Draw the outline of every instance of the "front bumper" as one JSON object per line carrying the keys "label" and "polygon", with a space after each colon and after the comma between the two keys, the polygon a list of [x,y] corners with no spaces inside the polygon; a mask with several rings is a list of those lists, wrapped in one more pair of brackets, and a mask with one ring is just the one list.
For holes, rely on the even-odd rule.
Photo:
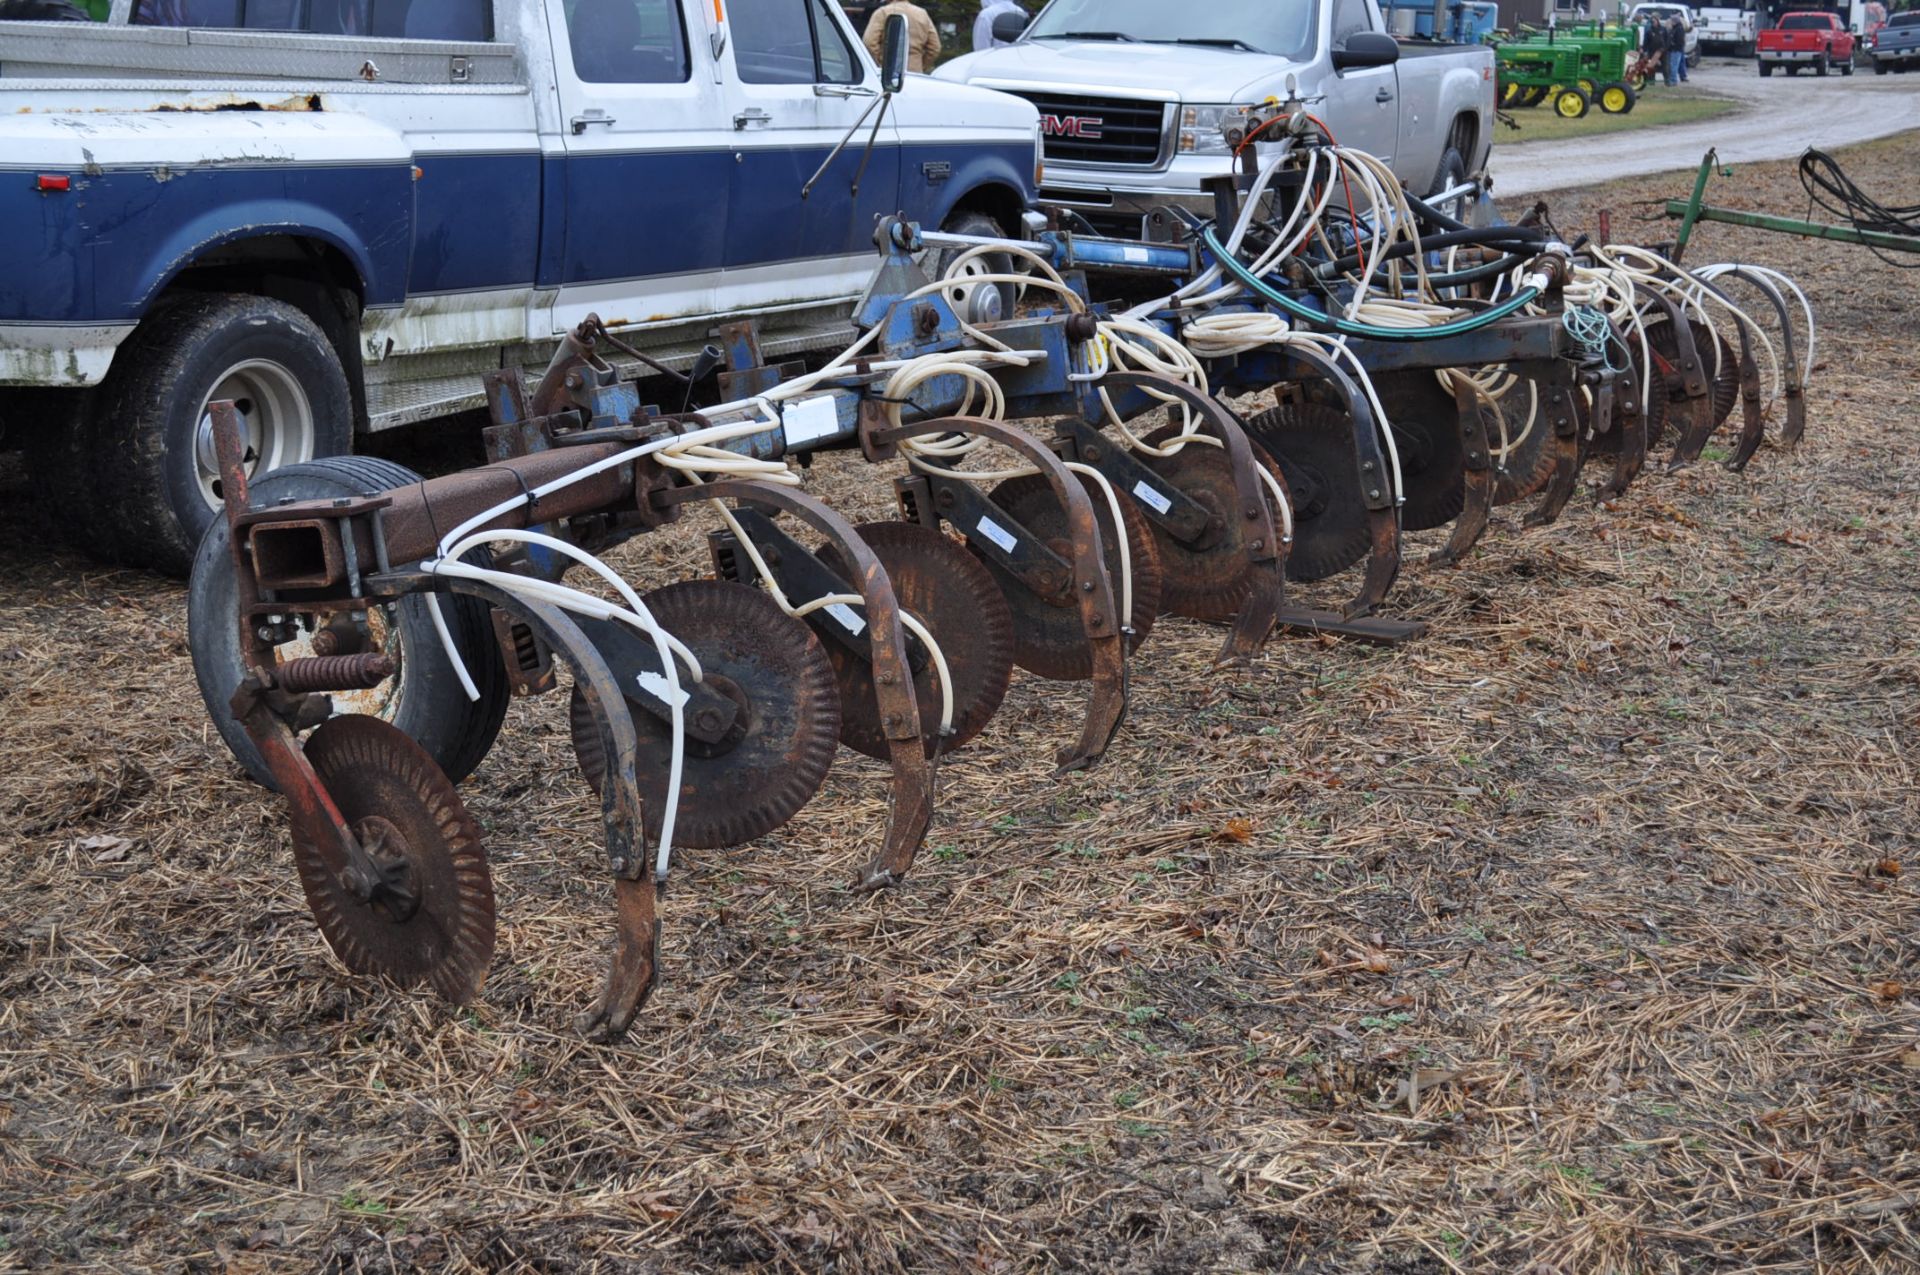
{"label": "front bumper", "polygon": [[1148,234],[1148,219],[1154,208],[1178,207],[1206,219],[1214,215],[1214,199],[1203,190],[1202,180],[1231,173],[1233,162],[1229,155],[1176,156],[1156,169],[1078,167],[1050,164],[1040,194],[1040,203],[1072,209],[1095,226],[1102,234],[1137,237]]}

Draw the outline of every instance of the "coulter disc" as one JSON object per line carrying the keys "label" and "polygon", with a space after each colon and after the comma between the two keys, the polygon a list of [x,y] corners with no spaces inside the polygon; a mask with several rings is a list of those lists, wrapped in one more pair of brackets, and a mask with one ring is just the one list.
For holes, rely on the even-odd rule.
{"label": "coulter disc", "polygon": [[[1092,676],[1092,657],[1077,602],[1069,587],[1050,597],[1035,592],[995,562],[982,556],[981,560],[1000,588],[1012,615],[1015,663],[1035,675],[1053,680],[1084,681]],[[1163,573],[1157,543],[1136,506],[1123,493],[1120,502],[1129,555],[1132,601],[1130,622],[1134,633],[1127,650],[1137,650],[1147,637],[1162,606]],[[990,499],[1070,565],[1073,551],[1066,512],[1043,475],[1031,474],[1004,480],[991,491]],[[1119,553],[1108,502],[1098,485],[1078,475],[1088,494],[1101,535],[1103,550],[1116,607],[1123,605]]]}
{"label": "coulter disc", "polygon": [[[728,735],[713,745],[687,738],[674,838],[677,847],[716,848],[743,844],[784,823],[817,792],[830,767],[840,731],[840,704],[832,667],[820,642],[805,622],[786,615],[765,591],[742,584],[701,579],[675,583],[642,595],[645,604],[661,626],[691,649],[702,666],[706,683],[734,701],[741,711]],[[660,835],[672,753],[670,724],[631,700],[628,705],[638,737],[638,782],[647,833],[656,843]],[[606,770],[606,757],[584,696],[576,684],[570,706],[573,743],[584,776],[597,793]]]}
{"label": "coulter disc", "polygon": [[[1007,602],[988,570],[955,541],[925,525],[884,520],[855,528],[887,572],[900,607],[929,629],[953,677],[953,733],[942,741],[938,734],[943,694],[932,658],[913,678],[927,756],[961,747],[987,724],[1003,699],[1010,682],[1014,651],[1013,618]],[[868,756],[884,760],[890,755],[876,699],[871,664],[837,642],[822,642],[839,686],[841,702],[840,742]],[[822,561],[845,579],[854,574],[830,541],[817,551]]]}
{"label": "coulter disc", "polygon": [[494,942],[494,902],[490,874],[478,827],[431,756],[401,730],[377,718],[358,714],[331,717],[306,739],[304,753],[356,837],[381,870],[385,882],[363,901],[344,878],[346,859],[338,844],[310,844],[295,824],[294,854],[307,900],[330,947],[350,969],[412,985],[426,980],[443,999],[462,1005],[475,998],[485,980]]}
{"label": "coulter disc", "polygon": [[1453,394],[1443,388],[1430,369],[1374,375],[1373,383],[1394,434],[1399,455],[1405,498],[1401,513],[1404,530],[1426,530],[1446,525],[1458,517],[1465,503],[1465,469],[1458,424],[1458,408]]}
{"label": "coulter disc", "polygon": [[[1238,515],[1241,501],[1227,449],[1205,441],[1194,441],[1167,458],[1140,453],[1141,460],[1209,513],[1202,535],[1190,543],[1179,540],[1157,523],[1147,522],[1159,551],[1162,570],[1161,608],[1169,614],[1210,621],[1234,620],[1254,585],[1248,554],[1250,528],[1259,524]],[[1146,442],[1157,447],[1178,436],[1178,426],[1168,425],[1147,436]]]}
{"label": "coulter disc", "polygon": [[1505,432],[1505,445],[1509,448],[1503,460],[1498,456],[1503,437],[1494,427],[1487,430],[1490,455],[1505,472],[1496,474],[1493,502],[1497,507],[1526,499],[1545,489],[1554,472],[1554,459],[1546,443],[1553,433],[1535,382],[1521,377],[1496,401]]}
{"label": "coulter disc", "polygon": [[[1703,324],[1689,320],[1688,324],[1698,356],[1706,362],[1716,430],[1725,422],[1739,399],[1739,356],[1736,348]],[[1672,364],[1678,359],[1678,350],[1671,324],[1665,312],[1647,317],[1645,326],[1648,343],[1661,358]],[[1653,382],[1653,394],[1664,394],[1657,364]],[[1684,402],[1684,391],[1675,391],[1670,396],[1673,403]],[[1665,440],[1649,431],[1649,446]],[[1674,415],[1670,409],[1662,414],[1670,421]]]}
{"label": "coulter disc", "polygon": [[1370,548],[1368,513],[1356,463],[1350,419],[1344,410],[1324,404],[1284,402],[1253,417],[1246,426],[1250,438],[1278,462],[1293,501],[1294,539],[1287,560],[1286,578],[1299,582],[1324,579],[1366,558]]}

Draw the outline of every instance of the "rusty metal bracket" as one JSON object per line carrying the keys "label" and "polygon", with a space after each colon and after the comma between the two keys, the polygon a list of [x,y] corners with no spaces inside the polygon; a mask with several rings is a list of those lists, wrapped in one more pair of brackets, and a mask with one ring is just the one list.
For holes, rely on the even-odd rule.
{"label": "rusty metal bracket", "polygon": [[1576,488],[1587,450],[1587,431],[1580,420],[1577,375],[1574,365],[1561,360],[1543,377],[1548,387],[1543,397],[1543,406],[1553,430],[1547,445],[1552,448],[1554,468],[1539,505],[1524,519],[1523,526],[1532,527],[1550,524],[1560,516]]}
{"label": "rusty metal bracket", "polygon": [[1091,766],[1104,752],[1120,725],[1126,709],[1126,657],[1121,622],[1107,575],[1100,531],[1088,494],[1055,453],[1034,436],[1002,422],[970,417],[951,417],[904,424],[875,433],[877,443],[896,444],[903,438],[949,433],[977,435],[1002,444],[1033,463],[1048,482],[1066,514],[1073,548],[1073,584],[1076,602],[1090,648],[1093,670],[1088,706],[1078,742],[1061,751],[1057,758],[1059,772]]}
{"label": "rusty metal bracket", "polygon": [[[1608,481],[1597,493],[1596,499],[1602,501],[1616,498],[1624,493],[1643,468],[1649,445],[1647,413],[1640,397],[1640,382],[1632,373],[1634,367],[1630,367],[1612,378],[1614,399],[1618,406],[1620,434],[1613,470]],[[1623,338],[1616,328],[1615,338]]]}
{"label": "rusty metal bracket", "polygon": [[1228,454],[1242,519],[1253,526],[1254,534],[1247,542],[1249,567],[1254,585],[1233,622],[1215,662],[1216,666],[1247,663],[1272,634],[1285,603],[1284,584],[1286,547],[1256,468],[1260,463],[1240,421],[1220,400],[1178,379],[1155,373],[1113,370],[1102,381],[1116,388],[1140,390],[1162,401],[1174,399],[1197,412]]}
{"label": "rusty metal bracket", "polygon": [[[1766,278],[1737,265],[1725,271],[1725,277],[1737,278],[1751,285],[1765,297],[1775,310],[1782,334],[1781,374],[1785,382],[1783,394],[1786,407],[1786,420],[1779,434],[1781,445],[1790,448],[1797,446],[1805,431],[1804,373],[1796,349],[1796,340],[1790,308],[1779,290]],[[1757,365],[1748,367],[1753,361],[1745,325],[1741,323],[1742,347],[1742,397],[1745,410],[1744,428],[1734,454],[1727,462],[1727,467],[1737,472],[1745,468],[1760,445],[1764,432]]]}
{"label": "rusty metal bracket", "polygon": [[1462,446],[1464,495],[1462,509],[1452,525],[1447,543],[1429,556],[1429,565],[1456,565],[1481,539],[1489,523],[1497,481],[1489,453],[1487,423],[1483,415],[1487,407],[1480,393],[1463,369],[1453,376],[1457,427]]}
{"label": "rusty metal bracket", "polygon": [[568,664],[605,750],[608,771],[601,787],[601,813],[607,864],[615,895],[616,945],[603,990],[594,1008],[576,1018],[575,1029],[589,1040],[608,1043],[621,1039],[658,982],[656,896],[665,879],[648,880],[647,845],[637,773],[637,734],[624,697],[600,654],[572,618],[549,604],[523,599],[487,582],[413,574],[395,577],[417,591],[433,588],[471,595],[513,615]]}

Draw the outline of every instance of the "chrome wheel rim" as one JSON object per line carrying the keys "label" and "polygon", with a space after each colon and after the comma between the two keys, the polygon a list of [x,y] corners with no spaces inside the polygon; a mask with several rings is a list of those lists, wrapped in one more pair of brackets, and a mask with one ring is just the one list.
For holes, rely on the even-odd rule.
{"label": "chrome wheel rim", "polygon": [[200,406],[195,436],[196,474],[203,499],[212,510],[222,507],[221,479],[209,405],[224,398],[235,402],[245,433],[245,457],[249,476],[314,458],[316,429],[312,403],[303,385],[290,369],[273,360],[253,359],[236,364],[222,373]]}

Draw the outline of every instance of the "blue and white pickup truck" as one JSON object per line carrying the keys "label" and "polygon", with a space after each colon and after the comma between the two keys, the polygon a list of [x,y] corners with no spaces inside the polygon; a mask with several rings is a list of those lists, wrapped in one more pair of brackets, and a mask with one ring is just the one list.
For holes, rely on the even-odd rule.
{"label": "blue and white pickup truck", "polygon": [[[557,336],[592,312],[652,357],[683,368],[722,318],[755,317],[769,358],[845,343],[848,307],[873,271],[875,217],[891,213],[969,233],[1020,234],[1034,199],[1040,150],[1036,109],[1005,95],[913,75],[881,108],[882,78],[834,0],[117,0],[109,23],[0,22],[0,424],[27,451],[39,486],[94,549],[122,560],[183,571],[218,499],[205,404],[217,397],[239,402],[260,468],[351,450],[355,435],[477,406],[483,370],[545,364]],[[844,139],[847,143],[802,198],[802,188]]]}

